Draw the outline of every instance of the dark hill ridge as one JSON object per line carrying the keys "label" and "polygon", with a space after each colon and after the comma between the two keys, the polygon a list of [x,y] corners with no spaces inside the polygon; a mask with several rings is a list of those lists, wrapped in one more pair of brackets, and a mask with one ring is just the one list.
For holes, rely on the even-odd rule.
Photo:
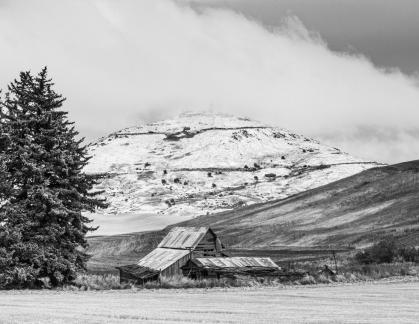
{"label": "dark hill ridge", "polygon": [[[413,161],[395,165],[373,168],[344,179],[281,200],[277,200],[212,215],[201,216],[191,220],[177,224],[175,226],[210,226],[217,232],[227,246],[235,248],[284,249],[326,248],[331,246],[335,248],[362,247],[389,234],[396,236],[402,242],[419,245],[419,161]],[[164,231],[137,233],[114,236],[89,238],[91,246],[89,252],[94,255],[91,264],[120,264],[133,262],[154,247],[168,229]]]}

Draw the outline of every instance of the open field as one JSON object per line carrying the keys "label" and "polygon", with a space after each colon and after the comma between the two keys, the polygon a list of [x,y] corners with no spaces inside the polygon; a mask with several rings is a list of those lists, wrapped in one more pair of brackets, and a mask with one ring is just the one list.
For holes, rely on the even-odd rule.
{"label": "open field", "polygon": [[161,290],[147,291],[143,290],[107,291],[96,292],[88,291],[0,291],[0,323],[138,323],[142,321],[173,323],[185,322],[198,323],[344,323],[416,323],[419,316],[419,280],[408,282],[394,281],[356,284],[348,285],[275,288],[229,289]]}

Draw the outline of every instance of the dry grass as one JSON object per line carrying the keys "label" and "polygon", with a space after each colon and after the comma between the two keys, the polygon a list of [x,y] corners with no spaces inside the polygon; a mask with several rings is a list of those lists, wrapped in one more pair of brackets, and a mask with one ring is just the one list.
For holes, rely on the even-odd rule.
{"label": "dry grass", "polygon": [[[340,268],[339,273],[334,276],[330,276],[318,273],[318,268],[311,267],[307,269],[308,274],[299,279],[287,280],[286,278],[266,277],[262,278],[242,277],[234,279],[225,278],[219,279],[210,279],[194,280],[183,276],[167,277],[162,277],[159,281],[149,282],[137,287],[144,289],[178,289],[201,288],[210,288],[257,287],[280,287],[286,285],[307,285],[357,282],[378,280],[386,278],[410,276],[415,277],[419,277],[419,265],[411,263],[394,263],[390,264],[350,265]],[[64,290],[104,290],[127,289],[135,288],[133,284],[120,284],[118,275],[108,274],[101,275],[93,274],[81,274],[76,280],[73,286],[66,286]]]}
{"label": "dry grass", "polygon": [[258,281],[254,279],[250,278],[236,279],[229,279],[225,278],[219,279],[208,279],[196,280],[181,276],[177,276],[173,277],[162,277],[159,281],[153,282],[149,282],[144,285],[144,288],[150,289],[161,288],[166,289],[177,288],[181,288],[185,289],[190,288],[212,288],[219,287],[223,288],[238,287],[253,287],[258,285]]}
{"label": "dry grass", "polygon": [[127,284],[120,284],[119,276],[111,274],[100,275],[86,274],[80,274],[75,281],[73,285],[69,285],[62,288],[65,290],[104,290],[125,289],[133,287]]}
{"label": "dry grass", "polygon": [[[248,287],[271,286],[280,284],[279,280],[257,279],[246,277],[234,279],[223,278],[221,279],[209,279],[195,280],[181,276],[175,276],[173,277],[162,277],[160,280],[148,282],[143,285],[137,287],[137,288],[150,289],[178,289],[201,288],[217,288]],[[104,290],[127,289],[135,288],[133,284],[121,284],[118,275],[108,274],[101,275],[99,274],[82,274],[75,280],[74,285],[69,285],[62,288],[65,290]]]}
{"label": "dry grass", "polygon": [[352,274],[361,279],[363,278],[371,280],[375,280],[397,276],[419,276],[419,264],[404,262],[402,263],[379,264],[361,265],[354,265],[348,266],[343,269],[343,273]]}

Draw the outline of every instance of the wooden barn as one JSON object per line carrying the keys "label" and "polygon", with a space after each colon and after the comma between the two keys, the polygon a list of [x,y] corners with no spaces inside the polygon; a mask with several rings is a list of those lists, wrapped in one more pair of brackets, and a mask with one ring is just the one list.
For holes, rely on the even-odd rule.
{"label": "wooden barn", "polygon": [[187,250],[192,252],[194,257],[197,256],[221,256],[223,255],[222,251],[223,247],[221,242],[215,233],[208,227],[173,227],[170,231],[163,239],[158,246],[158,248]]}
{"label": "wooden barn", "polygon": [[182,268],[190,259],[198,257],[217,257],[224,256],[222,251],[223,247],[217,235],[208,227],[173,227],[170,231],[163,239],[156,249],[152,251],[143,258],[136,264],[118,267],[121,282],[128,282],[143,283],[147,281],[154,280],[160,276],[164,276],[168,277],[183,274]]}
{"label": "wooden barn", "polygon": [[257,277],[276,276],[281,274],[281,268],[273,262],[270,258],[266,257],[207,257],[205,258],[199,258],[191,259],[182,267],[183,275],[194,279],[215,278],[224,278],[222,277],[234,278],[238,276],[252,276]]}

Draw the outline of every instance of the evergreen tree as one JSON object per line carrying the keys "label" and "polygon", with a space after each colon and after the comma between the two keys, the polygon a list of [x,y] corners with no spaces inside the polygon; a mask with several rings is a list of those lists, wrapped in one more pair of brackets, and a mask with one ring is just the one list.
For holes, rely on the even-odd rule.
{"label": "evergreen tree", "polygon": [[73,281],[78,271],[84,270],[88,257],[82,250],[87,247],[85,234],[96,229],[89,226],[90,220],[82,214],[83,210],[93,212],[97,208],[106,208],[105,200],[96,197],[101,192],[92,192],[96,179],[83,173],[83,168],[88,162],[86,147],[82,145],[83,139],[77,140],[78,133],[74,128],[73,123],[68,121],[67,113],[60,109],[65,99],[53,90],[53,84],[47,76],[47,70],[45,67],[36,77],[29,72],[22,72],[19,79],[11,83],[6,94],[0,101],[0,286],[4,288],[28,288],[40,286],[42,282],[48,282],[55,287]]}

